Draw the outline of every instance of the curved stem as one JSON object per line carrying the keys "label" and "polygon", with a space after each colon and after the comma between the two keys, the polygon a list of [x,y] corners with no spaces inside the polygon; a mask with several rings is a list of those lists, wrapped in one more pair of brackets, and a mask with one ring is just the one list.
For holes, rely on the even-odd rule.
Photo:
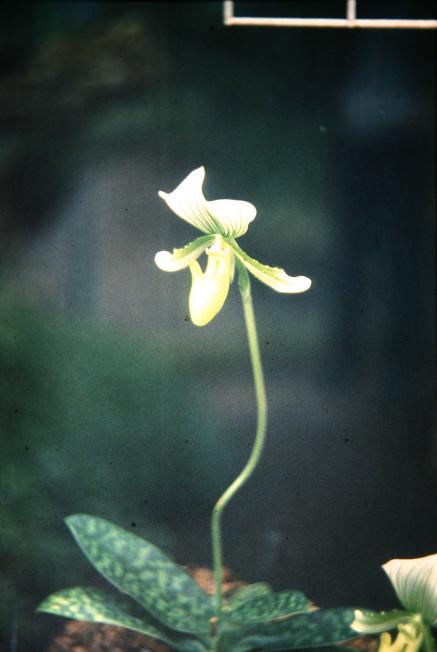
{"label": "curved stem", "polygon": [[422,645],[424,652],[436,652],[436,644],[431,631],[431,627],[422,621],[421,622],[421,632],[423,636],[423,640]]}
{"label": "curved stem", "polygon": [[221,525],[221,516],[226,505],[249,478],[257,465],[264,447],[267,419],[267,406],[263,372],[260,354],[250,287],[250,280],[246,268],[237,261],[239,276],[239,286],[243,307],[254,381],[257,406],[257,425],[254,443],[250,456],[246,464],[238,476],[226,490],[217,502],[213,510],[211,527],[212,535],[212,545],[216,596],[217,614],[219,619],[223,600],[222,546]]}

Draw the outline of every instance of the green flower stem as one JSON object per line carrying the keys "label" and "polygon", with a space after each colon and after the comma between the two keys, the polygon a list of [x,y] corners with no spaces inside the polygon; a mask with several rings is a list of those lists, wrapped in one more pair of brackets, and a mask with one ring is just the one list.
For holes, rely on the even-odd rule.
{"label": "green flower stem", "polygon": [[420,628],[423,637],[422,644],[422,649],[426,652],[436,652],[437,651],[435,640],[431,631],[431,627],[425,623],[421,620]]}
{"label": "green flower stem", "polygon": [[266,432],[267,414],[267,406],[264,380],[251,293],[249,277],[245,267],[237,261],[239,276],[239,287],[241,295],[244,313],[255,388],[257,407],[257,425],[254,443],[249,459],[239,475],[226,490],[217,502],[213,510],[211,527],[212,533],[212,544],[215,584],[217,611],[217,615],[219,619],[223,600],[222,545],[221,526],[221,517],[225,507],[231,499],[249,478],[258,464],[264,445]]}

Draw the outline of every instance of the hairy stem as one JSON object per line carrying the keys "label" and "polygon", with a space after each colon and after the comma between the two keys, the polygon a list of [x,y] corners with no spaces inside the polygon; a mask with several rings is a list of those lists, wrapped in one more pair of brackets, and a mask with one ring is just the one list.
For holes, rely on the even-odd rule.
{"label": "hairy stem", "polygon": [[263,372],[260,354],[250,286],[250,280],[246,268],[237,262],[239,277],[239,287],[241,295],[247,333],[254,382],[257,407],[257,425],[253,448],[246,464],[238,476],[226,490],[217,502],[213,510],[211,527],[213,559],[216,595],[217,615],[219,619],[223,600],[223,575],[222,571],[223,561],[221,526],[221,519],[223,511],[230,500],[250,477],[258,464],[264,445],[266,432],[267,414],[267,406]]}

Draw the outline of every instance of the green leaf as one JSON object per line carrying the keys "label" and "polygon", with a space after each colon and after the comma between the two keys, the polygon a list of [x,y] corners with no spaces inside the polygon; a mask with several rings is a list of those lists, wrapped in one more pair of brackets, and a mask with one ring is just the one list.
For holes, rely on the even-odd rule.
{"label": "green leaf", "polygon": [[281,619],[295,613],[302,612],[308,612],[309,609],[308,600],[302,592],[288,590],[277,593],[270,592],[257,595],[229,609],[226,615],[230,622],[244,624],[272,621],[277,619]]}
{"label": "green leaf", "polygon": [[361,634],[373,634],[387,631],[396,627],[400,624],[407,623],[414,617],[414,614],[403,610],[392,610],[388,612],[379,612],[356,610],[355,613],[355,618],[351,625],[352,628],[357,632]]}
{"label": "green leaf", "polygon": [[253,624],[246,627],[226,626],[221,630],[218,648],[219,652],[247,652],[260,649],[270,651],[288,650],[302,648],[327,646],[352,639],[359,635],[349,627],[354,617],[354,610],[349,608],[332,609],[320,610],[292,615],[288,618],[278,622]]}
{"label": "green leaf", "polygon": [[266,583],[258,582],[260,583],[255,583],[235,589],[230,595],[229,604],[224,609],[232,609],[237,608],[246,602],[262,595],[268,595],[273,593],[271,587]]}
{"label": "green leaf", "polygon": [[142,633],[159,640],[183,652],[205,652],[205,648],[200,642],[189,636],[168,631],[150,618],[145,614],[139,614],[140,610],[137,604],[127,598],[120,596],[107,594],[95,588],[75,587],[57,592],[46,598],[36,611],[43,612],[82,621],[100,623],[119,626]]}
{"label": "green leaf", "polygon": [[214,614],[214,608],[210,599],[186,572],[171,560],[155,546],[135,535],[100,518],[84,515],[73,515],[66,519],[67,524],[84,553],[99,572],[116,587],[132,597],[163,624],[172,629],[193,634],[208,634],[210,629],[210,619]]}

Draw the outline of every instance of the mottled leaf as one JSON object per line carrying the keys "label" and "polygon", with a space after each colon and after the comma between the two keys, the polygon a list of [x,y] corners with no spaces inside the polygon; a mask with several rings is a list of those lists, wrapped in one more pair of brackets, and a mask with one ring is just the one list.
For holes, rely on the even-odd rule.
{"label": "mottled leaf", "polygon": [[210,599],[186,572],[152,544],[131,533],[100,518],[84,515],[75,515],[67,518],[66,522],[84,553],[99,572],[114,585],[132,597],[164,625],[181,632],[207,634],[210,628],[210,619],[214,614],[214,608]]}
{"label": "mottled leaf", "polygon": [[268,592],[264,592],[253,597],[239,604],[235,605],[226,612],[226,616],[230,622],[238,624],[273,621],[298,612],[307,612],[309,608],[308,601],[304,594],[298,591],[287,590],[278,593]]}
{"label": "mottled leaf", "polygon": [[140,613],[140,607],[129,598],[105,593],[95,588],[75,587],[57,592],[46,598],[38,608],[38,611],[66,617],[71,619],[119,626],[136,631],[157,639],[183,652],[205,652],[205,647],[198,641],[192,637],[172,631],[169,631],[144,613]]}
{"label": "mottled leaf", "polygon": [[248,601],[260,596],[273,593],[272,589],[267,583],[259,582],[260,583],[255,583],[235,589],[229,596],[229,609],[233,609],[238,607]]}
{"label": "mottled leaf", "polygon": [[347,608],[319,610],[307,613],[295,614],[279,622],[251,624],[245,627],[225,625],[221,630],[218,648],[218,652],[246,652],[261,649],[267,652],[303,648],[326,646],[356,638],[358,634],[349,627],[354,617],[354,610]]}

